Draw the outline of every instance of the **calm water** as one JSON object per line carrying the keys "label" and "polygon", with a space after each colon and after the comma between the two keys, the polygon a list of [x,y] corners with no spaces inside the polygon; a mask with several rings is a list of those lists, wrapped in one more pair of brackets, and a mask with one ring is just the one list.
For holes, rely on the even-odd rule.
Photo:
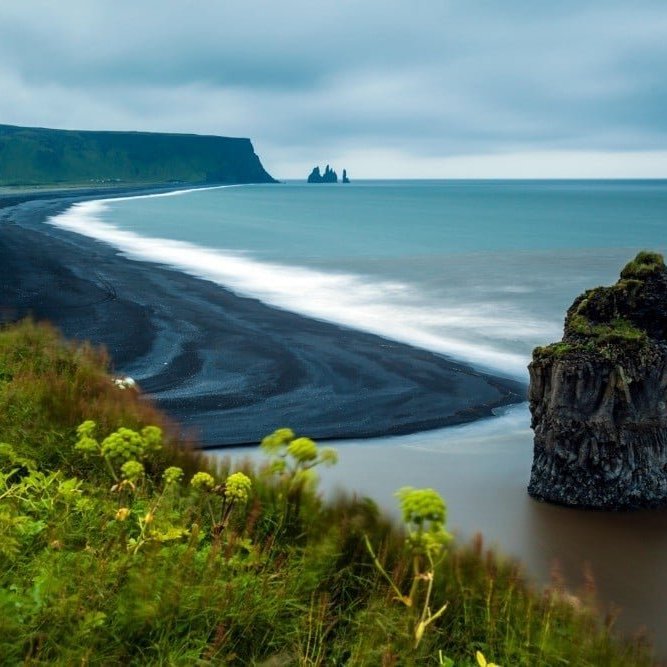
{"label": "calm water", "polygon": [[[303,184],[232,187],[172,195],[79,204],[53,222],[110,242],[130,256],[168,264],[289,310],[375,332],[456,357],[511,377],[527,378],[526,368],[532,347],[560,338],[564,310],[583,289],[615,281],[622,265],[640,248],[667,249],[667,181],[592,182],[366,182],[343,186],[310,186]],[[667,555],[667,511],[614,515],[570,510],[534,503],[525,494],[532,454],[528,410],[524,404],[494,419],[454,428],[403,437],[340,443],[341,464],[325,473],[322,484],[330,491],[339,483],[373,497],[391,509],[393,491],[402,485],[433,486],[449,501],[451,525],[464,539],[479,531],[506,554],[520,557],[532,575],[545,582],[556,559],[574,589],[581,583],[584,569],[590,567],[604,601],[622,606],[622,627],[646,625],[654,632],[662,654],[667,650]]]}

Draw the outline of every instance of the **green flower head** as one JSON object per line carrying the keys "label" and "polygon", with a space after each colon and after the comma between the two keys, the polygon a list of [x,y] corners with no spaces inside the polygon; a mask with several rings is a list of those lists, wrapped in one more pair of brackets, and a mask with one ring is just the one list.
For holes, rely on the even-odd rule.
{"label": "green flower head", "polygon": [[190,482],[191,485],[195,490],[203,492],[211,491],[215,486],[215,480],[211,474],[204,472],[197,472],[192,478]]}
{"label": "green flower head", "polygon": [[271,434],[263,438],[260,445],[262,449],[270,453],[275,453],[294,439],[295,435],[291,429],[287,428],[281,428],[276,430]]}
{"label": "green flower head", "polygon": [[96,429],[96,423],[91,420],[87,420],[78,426],[76,431],[79,438],[75,445],[76,450],[86,453],[97,453],[99,450],[99,445],[97,441],[93,436]]}
{"label": "green flower head", "polygon": [[410,487],[404,487],[397,492],[408,533],[406,542],[411,549],[418,553],[426,553],[433,557],[440,553],[442,549],[451,539],[451,535],[445,530],[446,514],[446,506],[440,495],[434,489],[414,489]]}
{"label": "green flower head", "polygon": [[103,456],[124,460],[128,460],[140,458],[144,452],[144,441],[141,435],[135,431],[124,427],[121,427],[102,441],[101,449]]}
{"label": "green flower head", "polygon": [[316,460],[318,451],[316,443],[312,440],[305,437],[294,439],[287,447],[287,453],[299,462],[306,462]]}
{"label": "green flower head", "polygon": [[183,477],[184,473],[180,467],[175,466],[171,466],[166,468],[162,476],[165,483],[168,485],[176,484],[180,482]]}
{"label": "green flower head", "polygon": [[121,465],[121,473],[123,477],[131,482],[136,482],[143,476],[145,471],[143,464],[135,460],[130,460]]}
{"label": "green flower head", "polygon": [[338,461],[338,454],[336,450],[331,448],[325,448],[320,451],[320,460],[323,464],[328,466],[335,465]]}
{"label": "green flower head", "polygon": [[269,466],[269,472],[276,474],[282,474],[286,469],[286,461],[282,458],[279,458],[272,460]]}
{"label": "green flower head", "polygon": [[92,437],[95,431],[97,426],[95,422],[91,420],[87,420],[78,426],[76,430],[77,434],[80,438],[87,437]]}
{"label": "green flower head", "polygon": [[399,499],[404,521],[409,524],[412,523],[419,525],[427,521],[442,525],[446,523],[446,509],[445,504],[438,492],[430,488],[424,489],[415,489],[411,487],[404,487],[395,494]]}
{"label": "green flower head", "polygon": [[75,445],[75,449],[82,452],[87,453],[96,453],[99,448],[98,442],[94,438],[84,435],[79,438]]}
{"label": "green flower head", "polygon": [[225,497],[228,501],[244,503],[248,501],[250,489],[251,489],[252,483],[248,476],[241,472],[237,472],[230,475],[225,482],[225,489],[224,493]]}
{"label": "green flower head", "polygon": [[145,427],[141,431],[141,435],[144,441],[144,446],[147,451],[156,451],[161,449],[162,445],[162,431],[159,427],[150,425]]}

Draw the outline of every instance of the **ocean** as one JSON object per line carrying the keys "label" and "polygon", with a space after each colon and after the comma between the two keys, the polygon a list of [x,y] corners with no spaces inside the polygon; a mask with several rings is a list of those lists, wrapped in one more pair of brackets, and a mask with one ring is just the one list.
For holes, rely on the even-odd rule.
{"label": "ocean", "polygon": [[[363,330],[438,352],[495,374],[525,381],[532,348],[560,339],[565,310],[582,290],[615,281],[622,266],[640,249],[667,250],[667,181],[361,181],[346,185],[311,185],[293,182],[276,185],[226,187],[79,203],[50,222],[113,244],[129,257],[160,263],[217,282],[242,295],[250,295],[276,307]],[[532,454],[532,432],[526,403],[501,410],[496,417],[461,426],[404,436],[338,443],[340,465],[321,474],[324,491],[329,493],[339,486],[373,497],[391,512],[394,490],[403,485],[434,487],[447,499],[451,526],[463,540],[479,531],[503,552],[520,558],[533,578],[546,583],[555,563],[574,590],[593,574],[602,602],[621,606],[621,628],[632,629],[644,624],[654,631],[667,625],[667,511],[605,514],[541,505],[526,497]],[[224,455],[257,456],[247,450],[225,450]],[[667,638],[658,633],[657,646],[667,654]],[[632,562],[632,578],[625,572]]]}
{"label": "ocean", "polygon": [[614,281],[621,266],[640,248],[662,248],[667,241],[667,181],[380,181],[318,187],[301,183],[233,187],[81,203],[57,219],[59,225],[113,243],[129,256],[171,265],[284,309],[361,329],[442,353],[512,377],[524,378],[532,347],[560,337],[565,309],[582,289]]}

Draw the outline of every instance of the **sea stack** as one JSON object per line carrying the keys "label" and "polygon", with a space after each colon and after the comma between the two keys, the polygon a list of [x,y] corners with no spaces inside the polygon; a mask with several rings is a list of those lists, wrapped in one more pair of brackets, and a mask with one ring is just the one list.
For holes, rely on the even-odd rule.
{"label": "sea stack", "polygon": [[338,183],[338,178],[337,174],[327,163],[324,173],[321,173],[319,166],[314,167],[307,179],[307,183]]}
{"label": "sea stack", "polygon": [[529,399],[534,433],[534,456],[528,493],[539,500],[579,507],[614,510],[646,508],[667,504],[667,272],[662,255],[651,252],[641,252],[625,266],[616,285],[588,290],[577,298],[567,312],[562,341],[534,350],[530,371]]}

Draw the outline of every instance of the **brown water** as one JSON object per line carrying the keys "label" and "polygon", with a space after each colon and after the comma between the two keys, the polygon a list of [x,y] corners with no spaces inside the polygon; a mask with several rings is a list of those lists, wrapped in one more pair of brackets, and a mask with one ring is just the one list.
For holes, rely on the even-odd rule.
{"label": "brown water", "polygon": [[[619,607],[617,629],[631,635],[641,628],[646,628],[660,657],[667,658],[667,510],[621,513],[610,513],[576,510],[534,502],[526,493],[532,457],[532,436],[526,404],[509,410],[506,415],[468,425],[406,436],[334,443],[340,454],[339,465],[321,472],[321,486],[327,494],[341,487],[371,497],[390,512],[397,511],[393,492],[402,486],[434,487],[446,498],[449,512],[449,526],[462,541],[481,531],[487,546],[494,546],[505,555],[518,558],[531,578],[539,584],[549,584],[556,563],[569,590],[575,593],[586,585],[588,571],[592,575],[602,607]],[[249,456],[249,450],[233,450],[235,455]]]}

